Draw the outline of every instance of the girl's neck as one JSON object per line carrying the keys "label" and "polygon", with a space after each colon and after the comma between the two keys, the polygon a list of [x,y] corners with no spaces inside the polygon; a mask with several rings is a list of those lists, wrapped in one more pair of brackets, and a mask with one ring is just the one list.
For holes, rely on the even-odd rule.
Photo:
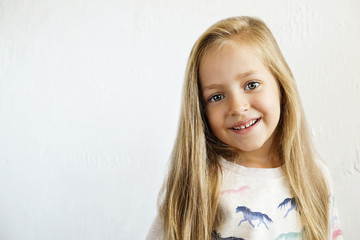
{"label": "girl's neck", "polygon": [[239,156],[234,159],[234,163],[241,165],[245,167],[254,168],[273,168],[278,167],[282,165],[282,162],[277,151],[274,149],[273,145],[274,133],[268,140],[261,148],[254,151],[242,152],[239,155]]}

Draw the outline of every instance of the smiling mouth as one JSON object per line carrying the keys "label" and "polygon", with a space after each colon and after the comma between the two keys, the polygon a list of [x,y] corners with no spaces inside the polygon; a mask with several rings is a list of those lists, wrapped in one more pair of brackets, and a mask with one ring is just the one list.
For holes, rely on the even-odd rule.
{"label": "smiling mouth", "polygon": [[247,124],[241,125],[233,128],[231,129],[237,130],[246,129],[250,127],[258,122],[260,118],[254,120],[250,120]]}

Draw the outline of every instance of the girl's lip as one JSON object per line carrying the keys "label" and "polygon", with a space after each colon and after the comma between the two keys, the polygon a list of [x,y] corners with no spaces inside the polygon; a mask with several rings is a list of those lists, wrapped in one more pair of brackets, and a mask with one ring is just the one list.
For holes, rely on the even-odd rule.
{"label": "girl's lip", "polygon": [[[247,121],[242,121],[240,125],[239,124],[233,125],[235,126],[229,129],[232,131],[238,134],[243,134],[253,130],[258,124],[261,120],[261,118],[256,118],[254,119],[250,119]],[[246,123],[250,121],[251,120],[257,120],[257,122],[250,126],[250,127],[242,129],[234,129],[234,127],[238,127],[241,125],[245,125],[243,124]]]}

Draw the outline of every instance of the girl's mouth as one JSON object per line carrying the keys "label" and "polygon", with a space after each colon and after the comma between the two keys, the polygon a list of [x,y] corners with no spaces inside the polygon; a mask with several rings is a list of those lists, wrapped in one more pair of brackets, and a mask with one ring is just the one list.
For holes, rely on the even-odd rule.
{"label": "girl's mouth", "polygon": [[248,128],[253,125],[257,123],[259,120],[260,119],[256,119],[254,120],[250,120],[249,123],[243,125],[237,126],[239,127],[235,127],[232,129],[238,130]]}
{"label": "girl's mouth", "polygon": [[254,119],[247,122],[238,126],[231,128],[231,130],[232,130],[239,133],[243,133],[247,132],[258,123],[261,119],[262,118],[256,118],[258,119]]}

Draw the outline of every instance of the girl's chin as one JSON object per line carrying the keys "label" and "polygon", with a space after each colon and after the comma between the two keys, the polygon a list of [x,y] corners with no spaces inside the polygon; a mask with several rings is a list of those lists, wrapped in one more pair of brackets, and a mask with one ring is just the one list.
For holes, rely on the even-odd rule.
{"label": "girl's chin", "polygon": [[252,146],[248,145],[250,146],[240,146],[242,147],[236,146],[235,148],[239,150],[239,153],[243,154],[250,153],[254,153],[260,150],[261,150],[263,145],[250,145]]}

